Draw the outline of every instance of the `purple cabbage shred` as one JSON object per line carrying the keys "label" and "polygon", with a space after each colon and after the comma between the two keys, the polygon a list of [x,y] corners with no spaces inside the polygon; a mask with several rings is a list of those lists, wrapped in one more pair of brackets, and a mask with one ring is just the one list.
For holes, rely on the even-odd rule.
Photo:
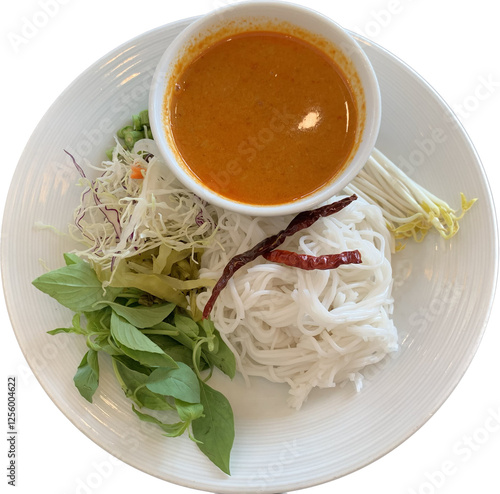
{"label": "purple cabbage shred", "polygon": [[[91,187],[95,203],[100,209],[109,222],[111,223],[115,231],[117,241],[120,237],[121,233],[121,226],[119,218],[119,213],[117,209],[108,207],[101,202],[94,188],[95,182],[91,180]],[[73,155],[65,150],[64,151],[71,159],[74,165],[82,178],[87,178],[82,168],[76,161]],[[79,222],[83,217],[83,216],[78,220]],[[78,224],[76,225],[80,228]]]}

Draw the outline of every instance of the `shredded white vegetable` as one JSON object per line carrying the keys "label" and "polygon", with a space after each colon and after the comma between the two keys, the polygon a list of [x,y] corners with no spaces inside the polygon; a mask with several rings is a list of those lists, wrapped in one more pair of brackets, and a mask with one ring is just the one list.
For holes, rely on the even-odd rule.
{"label": "shredded white vegetable", "polygon": [[[84,188],[81,197],[81,203],[74,213],[75,224],[70,226],[70,235],[84,244],[86,248],[76,253],[105,269],[110,268],[121,260],[163,245],[178,251],[204,246],[213,235],[216,227],[213,208],[184,187],[167,168],[159,157],[159,153],[153,140],[143,139],[136,143],[133,152],[125,151],[118,142],[112,160],[103,162],[97,170],[102,174],[93,181],[86,178],[81,178],[80,183]],[[144,179],[131,179],[131,167],[138,167],[144,170]]]}

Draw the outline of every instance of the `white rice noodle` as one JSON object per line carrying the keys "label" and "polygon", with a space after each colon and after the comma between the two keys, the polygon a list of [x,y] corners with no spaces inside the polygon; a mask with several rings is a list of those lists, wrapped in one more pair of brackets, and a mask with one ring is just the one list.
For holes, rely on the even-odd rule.
{"label": "white rice noodle", "polygon": [[[334,216],[319,220],[312,226],[288,239],[282,248],[310,255],[336,254],[342,251],[359,249],[363,264],[342,266],[334,270],[308,271],[272,263],[260,258],[239,270],[217,299],[211,317],[227,343],[236,354],[239,370],[244,376],[261,376],[273,382],[286,383],[290,386],[289,406],[300,409],[312,388],[330,388],[351,380],[359,391],[363,380],[361,372],[367,365],[374,364],[398,348],[396,329],[391,319],[393,301],[391,296],[392,276],[390,259],[393,241],[379,207],[359,199]],[[221,210],[216,242],[204,252],[200,277],[219,278],[225,265],[236,254],[247,250],[266,237],[284,228],[292,218],[253,218]],[[209,291],[198,296],[198,305],[202,310],[210,295]]]}

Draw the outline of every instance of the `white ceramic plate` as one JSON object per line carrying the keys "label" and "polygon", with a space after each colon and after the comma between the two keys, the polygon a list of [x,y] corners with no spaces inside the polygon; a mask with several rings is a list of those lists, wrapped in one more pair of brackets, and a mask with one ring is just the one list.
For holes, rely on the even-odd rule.
{"label": "white ceramic plate", "polygon": [[217,470],[187,438],[166,439],[153,427],[147,427],[135,418],[105,359],[101,359],[101,385],[91,406],[75,390],[72,379],[86,346],[78,336],[48,336],[45,331],[69,324],[71,313],[31,286],[31,281],[44,271],[40,259],[51,269],[62,266],[62,253],[73,247],[66,237],[34,227],[39,221],[64,230],[78,201],[79,189],[73,185],[79,177],[62,149],[72,152],[79,159],[101,160],[105,149],[112,144],[112,133],[134,114],[146,107],[149,84],[156,64],[167,45],[192,20],[188,19],[147,33],[114,50],[83,73],[53,104],[34,132],[18,164],[7,199],[2,234],[2,272],[8,308],[17,339],[33,371],[52,400],[74,424],[101,447],[127,463],[159,478],[189,487],[220,493],[249,492],[281,492],[315,485],[345,475],[372,462],[399,445],[428,420],[450,394],[466,370],[480,342],[492,302],[497,266],[497,240],[491,195],[484,172],[471,143],[443,101],[418,75],[391,54],[363,39],[359,39],[374,66],[380,82],[383,102],[382,128],[377,146],[416,180],[458,208],[460,191],[480,200],[462,221],[460,233],[449,242],[431,233],[422,244],[411,245],[394,257],[395,293],[395,320],[399,330],[402,348],[397,356],[367,371],[366,387],[357,395],[350,387],[314,392],[300,413],[285,408],[286,388],[255,379],[252,389],[246,389],[239,377],[232,382],[218,375],[213,382],[230,399],[235,413],[236,435],[229,478]]}

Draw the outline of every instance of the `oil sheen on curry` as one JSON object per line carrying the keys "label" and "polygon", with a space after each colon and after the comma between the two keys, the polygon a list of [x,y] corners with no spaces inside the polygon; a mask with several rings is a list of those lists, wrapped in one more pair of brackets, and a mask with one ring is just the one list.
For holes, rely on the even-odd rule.
{"label": "oil sheen on curry", "polygon": [[358,116],[352,89],[341,70],[332,59],[312,44],[290,35],[268,32],[248,32],[229,37],[212,45],[186,67],[177,79],[170,101],[170,123],[176,147],[186,166],[194,176],[217,194],[242,203],[261,205],[276,205],[292,202],[316,191],[341,173],[354,146]]}

